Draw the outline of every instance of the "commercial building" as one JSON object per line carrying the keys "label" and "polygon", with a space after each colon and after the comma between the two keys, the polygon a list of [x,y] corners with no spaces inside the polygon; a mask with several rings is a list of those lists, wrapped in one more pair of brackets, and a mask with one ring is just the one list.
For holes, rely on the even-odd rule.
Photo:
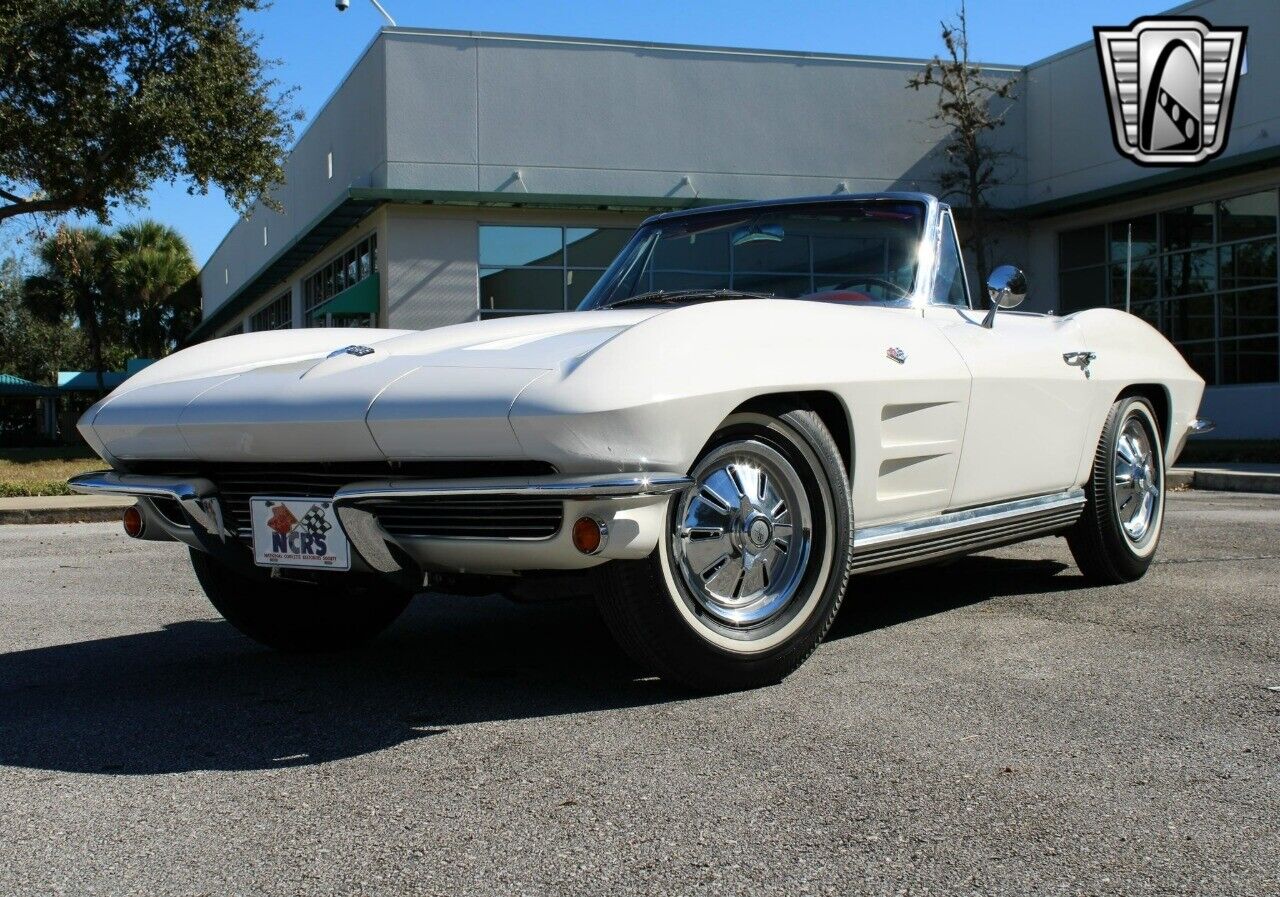
{"label": "commercial building", "polygon": [[[380,32],[302,136],[287,162],[282,214],[259,207],[232,229],[201,272],[205,315],[197,339],[247,330],[351,324],[425,329],[489,316],[573,309],[636,224],[655,211],[743,199],[899,189],[937,192],[944,133],[930,121],[936,95],[905,89],[921,60],[392,28]],[[1211,386],[1203,409],[1228,437],[1280,437],[1280,328],[1277,314],[1280,163],[1280,56],[1260,51],[1247,58],[1226,153],[1200,168],[1144,169],[1113,147],[1095,49],[1090,42],[1025,67],[992,65],[986,70],[1020,80],[996,139],[1010,154],[995,202],[1009,213],[992,258],[1024,267],[1032,287],[1027,309],[1063,313],[1098,304],[1124,305],[1126,234],[1133,232],[1132,311],[1167,333]],[[1280,45],[1280,4],[1255,0],[1198,0],[1176,9],[1221,25],[1246,25],[1253,48]]]}

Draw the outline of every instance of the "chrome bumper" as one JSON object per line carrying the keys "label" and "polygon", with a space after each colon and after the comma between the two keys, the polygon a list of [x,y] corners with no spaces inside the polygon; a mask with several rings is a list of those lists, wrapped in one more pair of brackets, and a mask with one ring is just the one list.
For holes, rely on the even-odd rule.
{"label": "chrome bumper", "polygon": [[141,498],[166,498],[176,501],[193,520],[211,534],[221,538],[225,536],[220,504],[216,501],[217,488],[211,481],[202,478],[178,479],[143,475],[123,474],[108,470],[79,475],[68,480],[68,487],[75,492],[86,494],[114,494],[129,495]]}
{"label": "chrome bumper", "polygon": [[[421,564],[472,569],[512,570],[533,568],[562,569],[591,566],[611,558],[645,556],[655,543],[658,519],[653,506],[665,506],[664,498],[687,487],[692,481],[684,475],[657,473],[628,473],[587,476],[550,476],[449,480],[363,480],[340,487],[333,495],[334,506],[348,537],[370,569],[389,574],[403,569],[389,546],[397,546]],[[540,497],[574,503],[575,511],[612,513],[620,518],[616,533],[631,533],[631,541],[611,540],[618,552],[590,559],[573,551],[565,531],[550,539],[517,543],[507,539],[463,538],[397,538],[388,534],[361,502],[404,499],[457,497],[461,496]],[[146,498],[163,498],[176,500],[194,523],[224,544],[232,534],[226,530],[216,483],[202,478],[174,478],[101,471],[74,477],[67,482],[72,490],[87,494],[123,494]],[[207,541],[182,538],[190,544]]]}

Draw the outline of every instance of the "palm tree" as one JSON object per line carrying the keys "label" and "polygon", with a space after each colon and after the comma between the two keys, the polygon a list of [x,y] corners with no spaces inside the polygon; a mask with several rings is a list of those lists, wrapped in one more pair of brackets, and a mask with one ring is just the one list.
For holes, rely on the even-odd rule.
{"label": "palm tree", "polygon": [[121,306],[129,310],[129,328],[134,348],[141,357],[158,358],[172,350],[198,322],[199,314],[198,290],[195,279],[197,270],[188,244],[176,230],[153,220],[143,220],[119,229],[114,237],[113,286]]}
{"label": "palm tree", "polygon": [[111,238],[97,227],[75,228],[61,225],[53,236],[43,241],[36,251],[42,268],[38,274],[26,278],[23,284],[23,299],[33,313],[43,320],[54,324],[69,312],[73,313],[85,338],[96,375],[99,394],[105,394],[104,371],[104,348],[108,340],[118,334],[123,317],[119,308],[112,300],[113,266],[115,259],[115,247]]}

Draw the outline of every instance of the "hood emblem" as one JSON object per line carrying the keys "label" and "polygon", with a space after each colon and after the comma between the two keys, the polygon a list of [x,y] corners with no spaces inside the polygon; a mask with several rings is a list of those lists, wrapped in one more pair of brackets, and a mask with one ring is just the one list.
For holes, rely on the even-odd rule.
{"label": "hood emblem", "polygon": [[374,353],[374,349],[370,347],[361,345],[352,345],[338,349],[330,353],[327,357],[332,358],[345,354],[360,357],[367,356]]}
{"label": "hood emblem", "polygon": [[886,351],[886,356],[899,364],[904,364],[907,358],[907,353],[902,349],[895,347],[889,347]]}

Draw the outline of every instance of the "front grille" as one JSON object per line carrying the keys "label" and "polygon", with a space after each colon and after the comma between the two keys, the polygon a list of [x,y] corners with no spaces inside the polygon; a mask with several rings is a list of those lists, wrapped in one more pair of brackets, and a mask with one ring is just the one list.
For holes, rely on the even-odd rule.
{"label": "front grille", "polygon": [[454,496],[450,497],[408,499],[391,504],[370,502],[360,505],[372,512],[386,531],[393,536],[499,538],[541,539],[555,535],[560,529],[563,519],[563,501],[534,497]]}
{"label": "front grille", "polygon": [[[541,461],[444,462],[369,462],[321,464],[193,464],[152,462],[134,467],[131,472],[180,476],[198,476],[211,480],[218,488],[226,524],[242,541],[251,542],[249,503],[252,497],[306,498],[329,499],[344,485],[363,480],[434,480],[547,475],[555,473],[554,467]],[[437,499],[406,499],[404,504],[370,506],[392,535],[467,536],[486,538],[542,538],[558,532],[563,512],[561,502],[515,497],[500,500],[490,496]]]}

